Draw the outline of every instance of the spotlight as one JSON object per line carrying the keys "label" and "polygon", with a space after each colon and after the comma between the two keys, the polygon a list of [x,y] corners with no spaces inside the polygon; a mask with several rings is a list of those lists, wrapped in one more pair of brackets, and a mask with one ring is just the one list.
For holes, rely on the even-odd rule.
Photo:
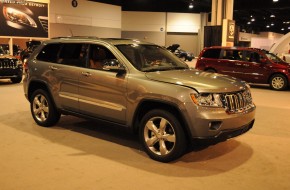
{"label": "spotlight", "polygon": [[195,8],[194,7],[194,6],[191,2],[189,5],[189,9]]}

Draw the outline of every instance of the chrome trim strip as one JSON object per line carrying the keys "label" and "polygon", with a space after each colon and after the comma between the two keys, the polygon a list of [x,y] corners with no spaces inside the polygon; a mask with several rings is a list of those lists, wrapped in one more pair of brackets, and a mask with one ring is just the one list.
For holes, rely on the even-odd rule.
{"label": "chrome trim strip", "polygon": [[103,101],[99,101],[97,102],[95,98],[94,101],[82,99],[79,99],[79,101],[85,103],[98,106],[101,107],[114,110],[118,111],[122,111],[123,109],[123,107],[116,105],[118,104],[114,104],[107,102]]}
{"label": "chrome trim strip", "polygon": [[77,94],[67,93],[60,93],[59,95],[60,97],[76,101],[89,104],[94,105],[101,107],[118,111],[121,111],[126,108],[125,107],[118,104],[110,103],[112,102],[101,101],[97,99],[93,99],[82,96],[76,95]]}
{"label": "chrome trim strip", "polygon": [[77,95],[70,93],[60,93],[59,96],[63,98],[70,99],[71,100],[78,101],[78,99]]}

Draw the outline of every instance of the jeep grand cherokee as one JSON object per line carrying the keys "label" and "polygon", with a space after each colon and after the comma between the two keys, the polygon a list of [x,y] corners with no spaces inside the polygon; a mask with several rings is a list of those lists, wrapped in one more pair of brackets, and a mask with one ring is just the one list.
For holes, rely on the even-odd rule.
{"label": "jeep grand cherokee", "polygon": [[0,47],[0,79],[9,79],[14,83],[20,83],[22,80],[23,73],[23,69],[22,62],[18,59],[16,57],[6,54],[1,46]]}
{"label": "jeep grand cherokee", "polygon": [[[193,139],[218,139],[222,140],[237,136],[246,132],[253,126],[255,113],[255,106],[252,100],[249,86],[244,82],[227,76],[190,69],[186,64],[173,54],[164,48],[154,44],[126,39],[103,39],[88,37],[68,37],[53,39],[43,42],[33,53],[28,60],[28,67],[23,84],[26,98],[30,101],[32,117],[38,125],[46,127],[54,125],[59,121],[61,113],[111,122],[130,128],[139,133],[140,140],[147,154],[153,159],[163,162],[168,162],[178,158],[184,154],[186,149]],[[97,63],[103,67],[93,67]]]}

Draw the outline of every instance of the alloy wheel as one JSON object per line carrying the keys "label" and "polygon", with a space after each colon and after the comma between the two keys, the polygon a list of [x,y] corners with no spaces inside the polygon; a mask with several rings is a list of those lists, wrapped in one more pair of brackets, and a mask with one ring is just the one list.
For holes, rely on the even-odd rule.
{"label": "alloy wheel", "polygon": [[49,113],[49,107],[47,99],[42,94],[38,94],[33,100],[33,113],[36,119],[41,122],[45,122],[47,120]]}
{"label": "alloy wheel", "polygon": [[163,156],[168,154],[174,149],[176,141],[176,138],[174,129],[170,123],[169,121],[164,118],[160,117],[154,117],[147,121],[147,122],[144,128],[144,139],[147,146],[154,154]]}

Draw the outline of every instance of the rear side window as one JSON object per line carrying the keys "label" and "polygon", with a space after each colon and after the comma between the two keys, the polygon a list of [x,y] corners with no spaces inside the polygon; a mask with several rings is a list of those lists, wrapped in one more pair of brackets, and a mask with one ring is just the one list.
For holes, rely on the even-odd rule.
{"label": "rear side window", "polygon": [[56,62],[57,60],[57,55],[60,49],[61,45],[62,44],[49,44],[45,46],[40,52],[37,56],[36,59],[41,61],[52,62]]}
{"label": "rear side window", "polygon": [[225,49],[222,54],[222,59],[237,60],[242,60],[243,58],[243,51],[241,50]]}
{"label": "rear side window", "polygon": [[66,65],[81,66],[85,66],[86,57],[88,48],[88,44],[74,43],[64,43],[61,48],[57,62],[58,63]]}
{"label": "rear side window", "polygon": [[209,49],[205,51],[202,56],[204,58],[209,58],[218,59],[220,57],[221,49]]}

